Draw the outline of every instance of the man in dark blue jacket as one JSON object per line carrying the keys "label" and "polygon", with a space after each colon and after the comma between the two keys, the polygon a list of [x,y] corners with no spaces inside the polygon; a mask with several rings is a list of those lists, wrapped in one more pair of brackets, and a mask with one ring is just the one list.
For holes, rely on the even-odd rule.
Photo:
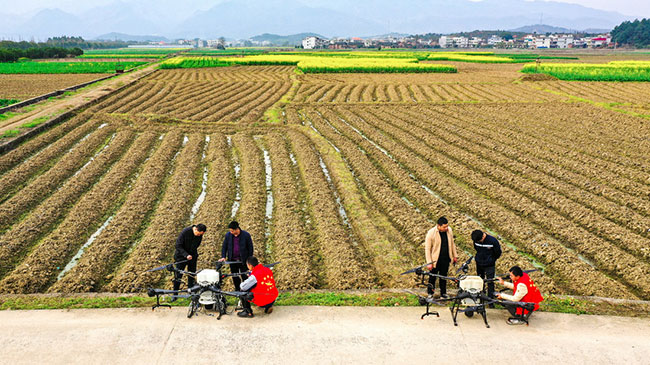
{"label": "man in dark blue jacket", "polygon": [[[202,237],[206,230],[206,226],[203,224],[197,224],[183,229],[176,241],[174,257],[175,261],[185,261],[176,265],[176,268],[183,270],[187,269],[190,272],[196,272],[198,255],[198,247],[201,245]],[[182,274],[176,272],[173,284],[174,291],[180,289]],[[194,284],[195,280],[192,276],[188,275],[188,289],[195,285]],[[172,301],[177,300],[174,297]]]}
{"label": "man in dark blue jacket", "polygon": [[[500,257],[502,252],[499,241],[495,238],[479,230],[474,230],[471,235],[474,245],[476,251],[475,260],[477,268],[477,275],[484,279],[492,279],[495,275],[495,266],[496,260]],[[488,283],[488,297],[494,297],[494,282],[492,281]]]}
{"label": "man in dark blue jacket", "polygon": [[[253,256],[254,249],[252,239],[249,233],[241,229],[238,222],[234,221],[228,225],[229,231],[225,236],[222,246],[221,259],[218,261],[239,261],[239,264],[230,264],[231,273],[244,272],[248,270],[245,263],[249,256]],[[240,284],[242,280],[246,280],[247,276],[233,276],[233,281],[236,291],[240,291]]]}

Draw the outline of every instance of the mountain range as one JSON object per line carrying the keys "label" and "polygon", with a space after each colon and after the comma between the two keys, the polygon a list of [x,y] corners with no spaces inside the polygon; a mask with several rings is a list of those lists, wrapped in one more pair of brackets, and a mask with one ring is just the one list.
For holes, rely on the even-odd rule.
{"label": "mountain range", "polygon": [[0,38],[42,39],[58,35],[81,36],[88,39],[112,32],[131,34],[145,34],[169,38],[215,38],[220,37],[244,39],[263,33],[292,34],[307,32],[321,34],[326,37],[349,36],[363,37],[394,32],[413,34],[434,33],[448,33],[481,29],[512,29],[539,22],[542,17],[544,24],[571,29],[611,29],[623,21],[633,19],[620,13],[598,10],[574,4],[549,1],[509,0],[357,0],[353,2],[346,0],[226,0],[175,2],[171,0],[143,0],[130,3],[118,1],[77,13],[55,9],[42,9],[32,14],[20,16],[0,14],[0,18],[8,20],[0,23]]}

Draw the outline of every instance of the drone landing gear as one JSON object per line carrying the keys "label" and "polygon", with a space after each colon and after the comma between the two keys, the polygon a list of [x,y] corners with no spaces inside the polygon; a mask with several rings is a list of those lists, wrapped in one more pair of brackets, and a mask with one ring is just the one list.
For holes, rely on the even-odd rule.
{"label": "drone landing gear", "polygon": [[160,295],[158,294],[156,294],[156,304],[152,306],[152,311],[153,311],[158,307],[167,307],[171,309],[172,306],[169,304],[161,304],[160,301]]}
{"label": "drone landing gear", "polygon": [[438,317],[440,317],[439,313],[436,311],[430,311],[430,303],[427,303],[426,306],[426,311],[421,317],[421,319],[425,319],[423,318],[430,315],[435,315]]}

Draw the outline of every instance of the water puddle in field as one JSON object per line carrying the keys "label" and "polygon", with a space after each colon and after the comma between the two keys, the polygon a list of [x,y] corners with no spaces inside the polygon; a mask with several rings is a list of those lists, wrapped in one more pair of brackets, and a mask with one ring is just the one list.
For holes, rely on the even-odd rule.
{"label": "water puddle in field", "polygon": [[[190,222],[194,222],[193,221],[201,206],[205,199],[207,192],[208,170],[207,164],[205,164],[203,171],[202,190],[200,194],[192,207],[190,217]],[[206,135],[205,139],[205,143],[201,161],[205,161],[206,156],[206,152],[210,141],[210,136]]]}
{"label": "water puddle in field", "polygon": [[104,151],[109,147],[111,143],[114,139],[116,135],[116,133],[114,133],[110,138],[108,142],[98,151],[79,169],[74,173],[72,177],[76,176],[89,165]]}
{"label": "water puddle in field", "polygon": [[110,223],[114,216],[112,216],[107,219],[97,231],[91,235],[91,236],[70,261],[61,272],[57,277],[57,281],[61,279],[65,274],[76,266],[79,260],[83,254],[86,248],[91,245],[108,225]]}
{"label": "water puddle in field", "polygon": [[[272,189],[272,166],[269,153],[268,151],[260,140],[261,136],[255,136],[254,138],[258,143],[259,147],[262,149],[264,157],[265,171],[266,202],[265,211],[265,237],[268,241],[269,235],[270,237],[271,224],[273,216],[273,211],[274,201]],[[270,254],[270,245],[266,245],[266,250],[267,254]]]}
{"label": "water puddle in field", "polygon": [[234,219],[237,214],[241,204],[241,188],[240,181],[241,169],[241,165],[238,157],[236,153],[232,148],[232,140],[231,136],[227,136],[227,143],[232,153],[232,161],[234,166],[235,180],[235,198],[231,210],[231,220]]}
{"label": "water puddle in field", "polygon": [[347,213],[342,203],[342,201],[335,187],[332,179],[328,169],[319,153],[319,164],[325,176],[329,186],[334,195],[336,203],[338,207],[339,214],[341,217],[344,223],[347,227],[351,228],[348,217]]}
{"label": "water puddle in field", "polygon": [[291,160],[293,165],[296,166],[297,166],[297,161],[294,155],[292,154],[294,153],[290,153],[289,155],[290,159]]}
{"label": "water puddle in field", "polygon": [[398,162],[387,150],[380,146],[372,140],[368,138],[365,134],[350,124],[345,120],[343,118],[339,117],[341,121],[352,129],[364,139],[384,154],[388,157],[394,162]]}

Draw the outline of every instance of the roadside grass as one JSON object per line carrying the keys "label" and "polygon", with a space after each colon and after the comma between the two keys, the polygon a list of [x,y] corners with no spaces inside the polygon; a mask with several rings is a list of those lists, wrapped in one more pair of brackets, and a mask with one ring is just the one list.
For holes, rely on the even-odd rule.
{"label": "roadside grass", "polygon": [[[6,295],[0,296],[0,310],[26,310],[116,308],[141,308],[150,307],[156,303],[155,298],[140,295],[118,294],[79,294],[70,296],[53,294],[34,294],[32,295]],[[308,291],[290,291],[281,293],[276,302],[276,306],[335,306],[382,307],[415,307],[419,305],[416,297],[407,293],[378,291],[368,293],[364,292]],[[634,317],[650,317],[650,302],[617,300],[613,299],[585,297],[574,297],[550,295],[541,304],[539,311],[583,315],[610,315]],[[189,299],[181,299],[169,305],[176,307],[185,307],[189,303]],[[229,305],[234,306],[236,302],[235,298],[229,297]],[[165,299],[161,298],[161,303],[168,304]],[[440,309],[445,307],[434,307]]]}

